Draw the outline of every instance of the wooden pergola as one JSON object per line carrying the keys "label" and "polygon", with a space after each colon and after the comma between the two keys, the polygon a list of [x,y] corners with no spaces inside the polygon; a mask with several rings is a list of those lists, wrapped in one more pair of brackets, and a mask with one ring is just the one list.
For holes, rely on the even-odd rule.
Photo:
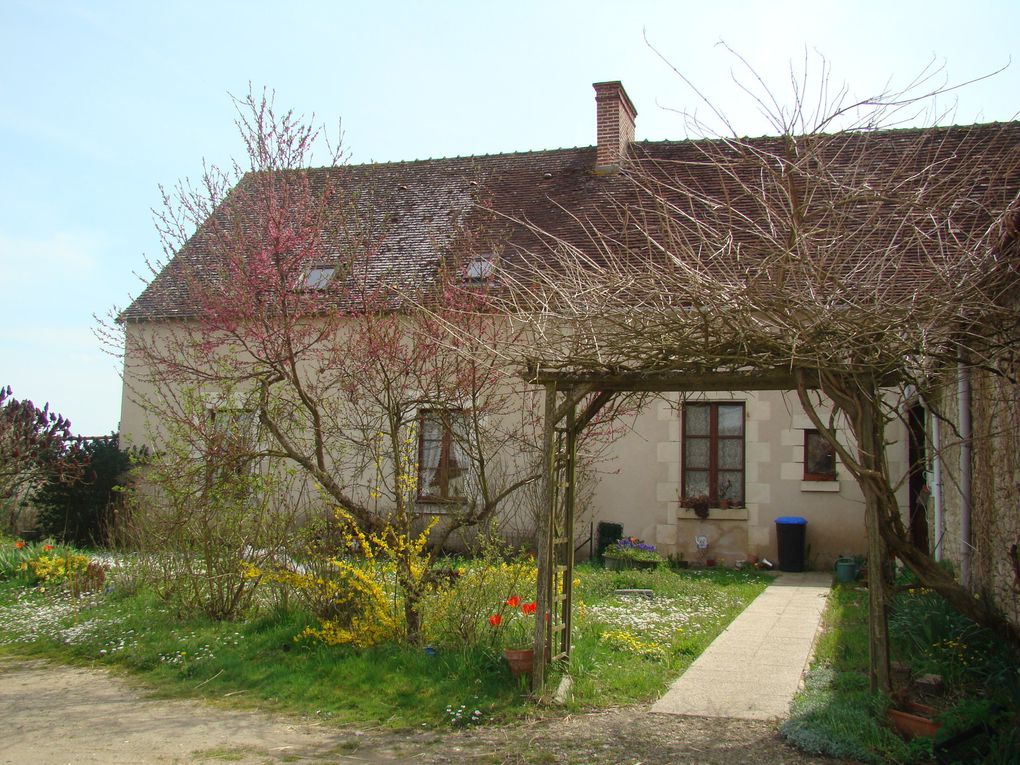
{"label": "wooden pergola", "polygon": [[537,593],[537,614],[549,614],[548,619],[536,618],[532,688],[537,693],[544,685],[546,668],[553,661],[570,659],[571,642],[577,442],[582,431],[617,394],[635,392],[665,392],[790,390],[797,387],[795,372],[790,367],[760,371],[692,371],[665,368],[620,372],[543,370],[538,363],[528,365],[525,377],[529,382],[545,387],[543,451],[543,502],[537,551],[538,574]]}

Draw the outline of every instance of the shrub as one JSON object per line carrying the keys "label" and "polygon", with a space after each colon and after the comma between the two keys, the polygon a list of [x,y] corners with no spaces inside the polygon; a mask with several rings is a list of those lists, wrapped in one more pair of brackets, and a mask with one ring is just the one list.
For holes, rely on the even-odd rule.
{"label": "shrub", "polygon": [[[274,561],[262,566],[247,566],[248,577],[274,582],[292,590],[319,621],[319,626],[306,628],[299,636],[317,639],[329,645],[349,645],[365,648],[392,638],[399,632],[400,625],[398,603],[392,588],[388,591],[384,584],[394,581],[393,568],[389,559],[393,557],[394,543],[387,542],[386,535],[367,535],[360,530],[352,517],[337,509],[332,543],[326,548],[315,543],[307,548],[308,558],[300,564]],[[417,547],[419,554],[427,538],[427,532],[410,544]]]}
{"label": "shrub", "polygon": [[114,434],[107,438],[86,441],[68,454],[67,460],[75,464],[77,468],[69,473],[51,474],[32,499],[39,508],[37,523],[41,532],[67,543],[82,546],[98,545],[108,540],[108,533],[113,525],[112,511],[132,464],[132,452],[120,449],[118,437]]}
{"label": "shrub", "polygon": [[[508,636],[508,630],[496,631],[488,619],[492,616],[499,616],[501,623],[505,616],[508,627],[516,617],[521,605],[531,600],[530,594],[535,592],[537,577],[536,564],[529,558],[515,558],[507,560],[507,553],[495,542],[487,541],[482,544],[478,559],[456,563],[447,586],[435,588],[425,601],[426,637],[432,644],[454,648],[471,648],[479,646],[497,647]],[[517,603],[513,607],[507,604],[516,597]]]}
{"label": "shrub", "polygon": [[232,619],[249,607],[261,580],[247,575],[251,566],[260,567],[284,556],[287,544],[297,524],[301,499],[294,471],[271,471],[250,454],[245,443],[218,432],[210,432],[206,440],[183,433],[169,435],[163,442],[163,449],[140,468],[141,478],[126,497],[128,533],[141,554],[138,564],[139,576],[179,617],[201,612],[214,619]]}

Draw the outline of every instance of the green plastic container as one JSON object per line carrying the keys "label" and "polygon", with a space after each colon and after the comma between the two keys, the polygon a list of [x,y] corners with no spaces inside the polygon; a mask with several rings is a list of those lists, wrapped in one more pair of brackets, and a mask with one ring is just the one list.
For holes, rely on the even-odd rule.
{"label": "green plastic container", "polygon": [[856,579],[858,571],[857,562],[851,558],[839,558],[835,564],[835,573],[837,581],[844,583],[852,582]]}

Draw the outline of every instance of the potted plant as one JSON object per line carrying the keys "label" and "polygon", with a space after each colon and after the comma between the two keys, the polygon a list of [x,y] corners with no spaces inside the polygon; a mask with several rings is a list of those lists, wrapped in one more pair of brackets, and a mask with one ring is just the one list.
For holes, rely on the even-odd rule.
{"label": "potted plant", "polygon": [[699,518],[706,519],[709,517],[709,509],[711,500],[707,494],[690,495],[682,499],[681,504],[684,508],[691,509]]}
{"label": "potted plant", "polygon": [[663,556],[657,552],[655,546],[635,537],[624,537],[608,548],[603,553],[606,569],[617,570],[631,568],[654,568],[664,562]]}
{"label": "potted plant", "polygon": [[730,481],[726,480],[719,486],[718,495],[718,504],[720,509],[727,509],[731,506],[731,501],[729,497],[730,490],[732,485]]}
{"label": "potted plant", "polygon": [[[488,617],[488,623],[494,631],[493,636],[494,643],[503,647],[503,654],[509,665],[513,676],[518,677],[532,672],[534,657],[533,643],[535,626],[534,617],[537,607],[537,602],[523,602],[519,596],[513,595],[504,601],[496,611]],[[547,657],[550,652],[547,645]]]}

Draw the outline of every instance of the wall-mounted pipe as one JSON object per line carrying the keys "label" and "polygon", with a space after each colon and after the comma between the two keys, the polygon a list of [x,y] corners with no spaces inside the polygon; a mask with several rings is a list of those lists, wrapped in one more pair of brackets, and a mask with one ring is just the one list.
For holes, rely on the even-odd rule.
{"label": "wall-mounted pipe", "polygon": [[936,561],[940,561],[943,556],[943,541],[945,530],[943,499],[943,484],[941,447],[942,449],[941,432],[941,419],[932,411],[931,416],[932,470],[931,492],[934,515],[934,547],[933,554]]}
{"label": "wall-mounted pipe", "polygon": [[971,560],[972,556],[971,531],[972,487],[972,419],[971,415],[972,391],[970,370],[961,357],[958,363],[958,386],[959,424],[961,440],[960,449],[960,468],[961,518],[960,563],[961,583],[968,588],[971,583]]}

